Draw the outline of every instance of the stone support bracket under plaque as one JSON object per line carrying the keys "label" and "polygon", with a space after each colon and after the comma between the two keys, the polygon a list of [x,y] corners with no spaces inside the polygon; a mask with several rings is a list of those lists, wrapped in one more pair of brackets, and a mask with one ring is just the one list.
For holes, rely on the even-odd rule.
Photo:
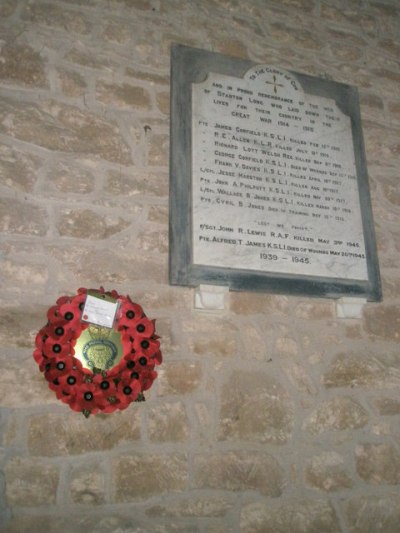
{"label": "stone support bracket under plaque", "polygon": [[258,291],[338,298],[342,297],[365,298],[373,302],[381,299],[381,288],[357,91],[354,87],[285,70],[274,66],[262,65],[180,45],[172,47],[171,96],[170,219],[170,283],[190,286],[215,285],[235,290]]}

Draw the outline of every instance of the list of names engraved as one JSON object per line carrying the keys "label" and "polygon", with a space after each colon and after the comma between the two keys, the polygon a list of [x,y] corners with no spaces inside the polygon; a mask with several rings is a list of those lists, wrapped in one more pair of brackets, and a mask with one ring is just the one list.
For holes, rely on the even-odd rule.
{"label": "list of names engraved", "polygon": [[368,280],[367,266],[350,118],[343,113],[332,99],[305,93],[294,75],[274,67],[258,66],[249,70],[242,79],[211,73],[204,82],[192,85],[192,228],[194,264],[239,269],[361,280]]}

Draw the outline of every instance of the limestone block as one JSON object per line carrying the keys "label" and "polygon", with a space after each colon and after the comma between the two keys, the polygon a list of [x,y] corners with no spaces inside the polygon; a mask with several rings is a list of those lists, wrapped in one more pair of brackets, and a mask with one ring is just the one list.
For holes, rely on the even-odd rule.
{"label": "limestone block", "polygon": [[109,415],[99,414],[86,419],[82,416],[67,411],[59,414],[51,413],[44,415],[32,415],[28,422],[28,448],[31,455],[48,457],[74,455],[96,451],[109,450],[128,442],[137,441],[140,437],[140,417],[137,404],[133,404],[126,410]]}
{"label": "limestone block", "polygon": [[400,306],[392,305],[378,305],[366,309],[365,314],[365,328],[367,332],[387,340],[399,341],[400,337]]}
{"label": "limestone block", "polygon": [[39,370],[31,354],[22,357],[18,354],[16,354],[9,348],[0,359],[1,370],[0,375],[0,406],[12,408],[40,406],[57,403],[57,400],[53,392],[49,389],[47,384]]}
{"label": "limestone block", "polygon": [[85,35],[91,32],[92,25],[85,16],[85,15],[76,11],[70,11],[63,9],[48,2],[45,2],[32,5],[32,4],[27,5],[22,13],[22,18],[27,21],[51,27],[52,28],[59,28],[71,33],[75,33]]}
{"label": "limestone block", "polygon": [[185,407],[182,402],[164,402],[149,410],[148,419],[148,435],[150,440],[156,442],[183,442],[187,440],[190,434],[190,429]]}
{"label": "limestone block", "polygon": [[196,488],[235,491],[253,490],[270,497],[279,497],[282,493],[284,482],[283,470],[276,459],[272,456],[266,453],[245,450],[247,451],[226,451],[195,455],[193,464],[194,472],[194,484]]}
{"label": "limestone block", "polygon": [[145,251],[154,252],[158,254],[165,254],[168,252],[169,246],[168,232],[159,230],[155,231],[149,231],[149,228],[148,228],[140,234],[139,234],[136,241],[138,249]]}
{"label": "limestone block", "polygon": [[329,430],[338,430],[355,429],[363,427],[368,423],[369,419],[368,414],[364,408],[356,401],[349,397],[338,397],[323,403],[316,409],[315,409],[306,422],[305,427],[312,433],[317,435]]}
{"label": "limestone block", "polygon": [[189,349],[199,356],[208,355],[213,355],[219,357],[233,357],[237,353],[238,347],[238,330],[232,323],[224,319],[211,315],[199,317],[197,313],[193,313],[191,318],[186,320],[183,324],[183,330],[190,333],[189,342]]}
{"label": "limestone block", "polygon": [[369,531],[376,533],[398,533],[400,521],[400,497],[398,493],[389,493],[385,494],[362,495],[351,498],[347,505],[346,514],[349,527],[349,533],[365,533]]}
{"label": "limestone block", "polygon": [[105,187],[105,191],[114,195],[133,196],[140,195],[165,197],[168,193],[168,180],[167,176],[160,175],[146,172],[136,176],[133,172],[129,177],[117,172],[111,171],[108,175]]}
{"label": "limestone block", "polygon": [[400,400],[398,399],[386,397],[381,397],[376,400],[375,403],[376,406],[380,415],[400,415]]}
{"label": "limestone block", "polygon": [[54,167],[49,170],[47,178],[49,185],[53,185],[56,189],[62,193],[85,194],[93,192],[95,184],[95,177],[92,171],[82,166],[75,166],[66,161],[59,161]]}
{"label": "limestone block", "polygon": [[151,136],[150,143],[148,151],[148,164],[151,166],[161,166],[165,167],[168,165],[169,151],[168,153],[169,145],[169,136],[161,134],[155,134]]}
{"label": "limestone block", "polygon": [[10,460],[5,466],[6,486],[6,494],[8,505],[26,506],[30,507],[39,505],[54,504],[56,500],[56,493],[59,480],[59,470],[57,465],[41,464],[35,459],[17,457]]}
{"label": "limestone block", "polygon": [[170,111],[170,96],[169,92],[158,92],[156,96],[156,100],[157,106],[162,113],[166,115],[169,115]]}
{"label": "limestone block", "polygon": [[380,387],[385,386],[392,386],[400,382],[396,369],[391,370],[391,366],[377,358],[364,354],[360,355],[354,354],[338,354],[331,363],[328,369],[322,377],[322,382],[327,388],[338,387],[357,387],[376,386]]}
{"label": "limestone block", "polygon": [[231,510],[234,504],[224,497],[208,497],[206,496],[202,497],[192,495],[190,498],[186,497],[161,505],[155,505],[146,510],[146,514],[150,517],[158,517],[158,516],[175,518],[184,517],[213,517],[224,516],[227,512]]}
{"label": "limestone block", "polygon": [[183,491],[187,487],[188,473],[188,466],[186,457],[180,454],[160,455],[136,453],[133,455],[121,455],[113,460],[113,475],[114,497],[114,502],[126,502],[146,499],[165,492]]}
{"label": "limestone block", "polygon": [[357,446],[355,451],[357,472],[360,477],[365,481],[374,485],[383,484],[395,485],[400,484],[400,452],[392,444],[386,443],[380,444],[361,444]]}
{"label": "limestone block", "polygon": [[37,173],[41,162],[39,158],[26,153],[16,151],[3,144],[4,145],[0,145],[0,184],[10,188],[18,192],[32,192],[34,186],[37,180]]}
{"label": "limestone block", "polygon": [[75,467],[71,475],[69,490],[71,499],[74,503],[83,504],[98,505],[104,503],[105,499],[105,477],[99,464],[91,463]]}
{"label": "limestone block", "polygon": [[15,0],[4,0],[0,6],[0,17],[5,18],[11,15],[12,15],[15,10],[16,6],[17,7],[14,1]]}
{"label": "limestone block", "polygon": [[219,424],[218,439],[223,440],[248,440],[266,443],[284,444],[291,438],[293,420],[292,405],[288,393],[277,380],[262,372],[257,372],[234,370],[222,389],[222,397]]}
{"label": "limestone block", "polygon": [[170,361],[166,360],[163,364],[159,371],[158,384],[158,394],[162,396],[173,394],[177,395],[188,394],[196,390],[199,386],[202,376],[202,368],[200,362],[196,361]]}
{"label": "limestone block", "polygon": [[314,487],[330,492],[352,487],[353,483],[351,478],[350,471],[346,470],[343,459],[338,453],[331,451],[333,452],[325,452],[313,457],[306,468],[306,472],[305,472],[307,483]]}
{"label": "limestone block", "polygon": [[230,296],[230,308],[233,313],[245,315],[267,313],[278,313],[280,314],[288,312],[289,306],[288,297],[257,293],[233,292]]}
{"label": "limestone block", "polygon": [[10,198],[5,199],[0,197],[0,232],[7,234],[17,234],[22,235],[45,236],[48,228],[47,213],[45,209],[29,203]]}
{"label": "limestone block", "polygon": [[89,209],[83,210],[61,210],[59,217],[59,221],[57,224],[57,228],[61,236],[89,239],[105,239],[122,231],[130,225],[130,222],[120,217],[111,217],[99,214]]}
{"label": "limestone block", "polygon": [[148,214],[148,221],[153,222],[167,226],[168,224],[168,208],[160,205],[156,205],[158,206],[150,206]]}
{"label": "limestone block", "polygon": [[30,46],[11,42],[0,47],[0,81],[10,84],[14,84],[30,87],[47,87],[48,85],[45,69],[45,63],[40,54],[33,50]]}
{"label": "limestone block", "polygon": [[136,109],[147,110],[151,107],[149,94],[143,87],[130,85],[126,83],[121,85],[104,83],[99,81],[96,85],[96,96],[97,100],[109,106],[127,109]]}
{"label": "limestone block", "polygon": [[169,76],[151,72],[148,72],[131,68],[132,67],[126,67],[126,75],[135,78],[135,79],[147,82],[151,85],[169,85]]}
{"label": "limestone block", "polygon": [[129,164],[131,160],[130,152],[125,142],[121,137],[116,125],[85,111],[66,105],[50,101],[37,104],[29,104],[3,99],[0,106],[0,132],[23,141],[35,144],[51,150],[73,153],[87,154],[120,164]]}
{"label": "limestone block", "polygon": [[75,72],[69,71],[64,69],[58,71],[58,75],[60,80],[61,88],[64,94],[70,97],[80,97],[84,95],[87,88],[87,85],[83,77],[79,74]]}
{"label": "limestone block", "polygon": [[241,533],[286,533],[290,532],[303,533],[340,533],[341,529],[338,519],[334,510],[330,503],[324,500],[314,499],[312,500],[299,500],[286,502],[284,505],[276,506],[269,505],[269,502],[258,502],[243,506],[240,519],[240,529]]}

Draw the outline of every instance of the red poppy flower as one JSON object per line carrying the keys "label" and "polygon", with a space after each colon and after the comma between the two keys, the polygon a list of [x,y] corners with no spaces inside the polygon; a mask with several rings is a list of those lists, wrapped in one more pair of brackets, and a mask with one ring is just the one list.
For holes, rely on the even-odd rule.
{"label": "red poppy flower", "polygon": [[136,400],[138,396],[141,391],[141,386],[139,381],[135,379],[129,381],[121,380],[118,385],[118,389],[116,395],[117,400],[118,398],[119,404],[119,409],[123,409],[127,407],[130,403]]}
{"label": "red poppy flower", "polygon": [[124,328],[128,328],[135,327],[139,320],[141,320],[144,314],[143,310],[141,306],[132,302],[124,302],[120,309],[118,320],[118,331]]}
{"label": "red poppy flower", "polygon": [[153,357],[160,349],[160,345],[159,341],[152,338],[145,338],[135,337],[132,343],[133,349],[135,353],[142,354],[149,358]]}
{"label": "red poppy flower", "polygon": [[61,317],[59,313],[59,306],[57,305],[53,305],[55,306],[50,307],[47,312],[47,318],[49,321],[50,322],[55,321],[60,319]]}
{"label": "red poppy flower", "polygon": [[75,394],[80,385],[82,385],[83,381],[83,375],[80,370],[71,368],[71,369],[59,376],[58,379],[61,390],[68,395]]}
{"label": "red poppy flower", "polygon": [[69,327],[74,329],[80,326],[81,320],[81,311],[79,307],[79,303],[72,302],[69,301],[60,306],[59,312],[63,320],[67,322]]}
{"label": "red poppy flower", "polygon": [[97,386],[93,383],[85,382],[76,388],[76,393],[69,403],[70,407],[74,410],[79,412],[86,411],[90,412],[92,414],[96,414],[99,410],[101,410],[105,407],[107,402],[102,393]]}
{"label": "red poppy flower", "polygon": [[63,343],[59,340],[55,338],[49,336],[43,344],[42,350],[45,355],[50,358],[59,356],[64,357],[70,355],[73,351],[70,342]]}
{"label": "red poppy flower", "polygon": [[151,370],[144,375],[141,381],[142,385],[142,391],[148,390],[152,385],[157,376],[157,372],[152,370]]}
{"label": "red poppy flower", "polygon": [[40,349],[36,349],[33,354],[33,356],[36,362],[39,366],[40,371],[43,372],[48,361],[49,360]]}

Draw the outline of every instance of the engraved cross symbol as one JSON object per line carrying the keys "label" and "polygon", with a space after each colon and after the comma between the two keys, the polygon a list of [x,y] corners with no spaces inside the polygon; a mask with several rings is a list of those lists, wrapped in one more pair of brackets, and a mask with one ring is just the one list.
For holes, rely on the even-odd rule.
{"label": "engraved cross symbol", "polygon": [[267,84],[270,84],[274,86],[274,93],[277,94],[277,87],[284,87],[284,85],[276,82],[276,77],[277,76],[273,75],[273,82],[269,81],[264,82]]}

